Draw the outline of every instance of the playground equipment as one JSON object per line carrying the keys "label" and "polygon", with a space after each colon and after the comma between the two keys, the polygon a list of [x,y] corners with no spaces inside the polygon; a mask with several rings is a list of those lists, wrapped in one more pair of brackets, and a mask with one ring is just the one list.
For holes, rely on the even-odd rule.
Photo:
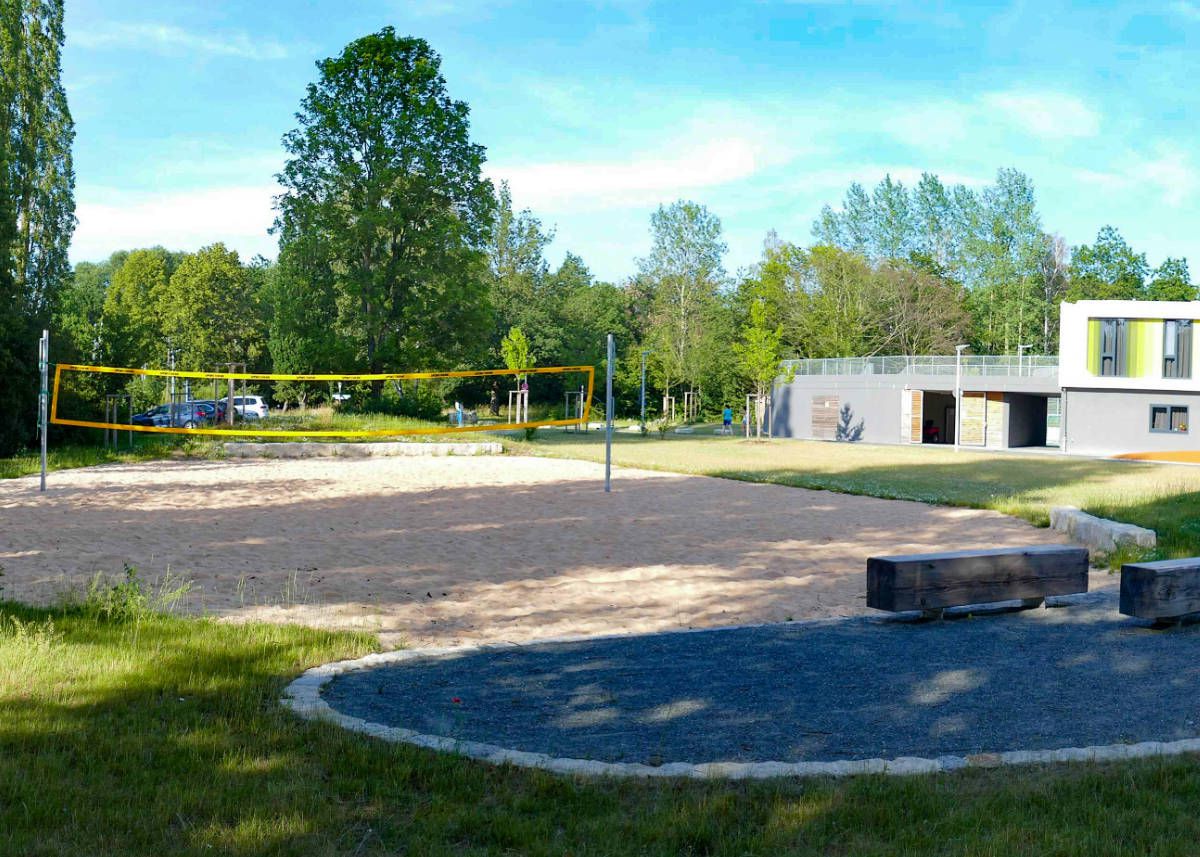
{"label": "playground equipment", "polygon": [[690,422],[698,418],[700,414],[700,395],[699,391],[685,391],[683,408],[685,421]]}
{"label": "playground equipment", "polygon": [[579,421],[564,427],[565,431],[586,431],[588,426],[584,423],[585,403],[585,389],[581,386],[578,391],[569,390],[564,393],[564,418],[574,418]]}
{"label": "playground equipment", "polygon": [[508,423],[521,423],[528,422],[528,387],[508,391],[507,419]]}
{"label": "playground equipment", "polygon": [[664,395],[662,403],[662,418],[674,422],[676,418],[676,400],[674,396]]}
{"label": "playground equipment", "polygon": [[[122,403],[126,406],[129,424],[132,425],[133,415],[133,406],[131,394],[117,393],[119,394],[107,394],[105,398],[105,422],[115,425],[119,422],[119,413]],[[105,427],[104,432],[104,448],[111,446],[116,451],[119,446],[119,429]],[[134,445],[132,428],[127,431],[128,437],[128,446],[131,450]]]}

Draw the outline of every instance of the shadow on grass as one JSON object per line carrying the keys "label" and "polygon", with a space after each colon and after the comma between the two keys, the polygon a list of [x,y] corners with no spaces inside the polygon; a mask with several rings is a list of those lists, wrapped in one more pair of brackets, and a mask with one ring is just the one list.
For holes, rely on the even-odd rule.
{"label": "shadow on grass", "polygon": [[[955,506],[992,509],[1047,526],[1050,505],[1074,504],[1093,514],[1154,529],[1159,535],[1159,555],[1170,557],[1200,555],[1200,490],[1186,490],[1200,483],[1187,468],[1150,463],[964,451],[947,463],[948,449],[868,446],[800,441],[775,441],[764,451],[755,451],[751,445],[712,438],[674,438],[651,442],[638,438],[619,438],[614,445],[615,461],[624,465],[703,474],[723,478]],[[604,452],[594,437],[551,436],[525,450],[534,453],[594,459]]]}

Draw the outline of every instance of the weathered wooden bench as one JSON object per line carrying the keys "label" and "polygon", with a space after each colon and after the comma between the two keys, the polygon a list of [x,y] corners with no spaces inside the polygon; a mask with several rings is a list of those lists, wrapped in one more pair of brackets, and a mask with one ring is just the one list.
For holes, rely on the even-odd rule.
{"label": "weathered wooden bench", "polygon": [[1056,546],[1032,546],[1017,548],[967,550],[949,552],[868,558],[867,570],[867,606],[893,612],[920,611],[928,618],[940,617],[945,608],[1020,599],[1024,608],[1040,606],[1046,597],[1086,592],[1088,585],[1088,551],[1083,548]]}
{"label": "weathered wooden bench", "polygon": [[1119,606],[1120,613],[1161,623],[1176,622],[1191,614],[1200,613],[1200,557],[1171,560],[1126,564],[1122,566]]}

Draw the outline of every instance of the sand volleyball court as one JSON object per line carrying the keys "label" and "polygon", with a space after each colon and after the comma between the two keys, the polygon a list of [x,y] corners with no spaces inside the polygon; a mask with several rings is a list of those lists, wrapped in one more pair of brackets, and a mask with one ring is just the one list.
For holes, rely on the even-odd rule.
{"label": "sand volleyball court", "polygon": [[2,597],[44,604],[102,572],[117,576],[128,562],[149,582],[169,573],[194,582],[186,605],[190,611],[377,631],[387,644],[435,645],[718,626],[865,613],[865,558],[874,554],[1064,542],[1063,536],[996,513],[618,468],[610,496],[602,491],[602,466],[588,462],[503,456],[478,458],[328,459],[146,462],[51,473],[47,493],[39,496],[36,477],[0,481],[0,556]]}

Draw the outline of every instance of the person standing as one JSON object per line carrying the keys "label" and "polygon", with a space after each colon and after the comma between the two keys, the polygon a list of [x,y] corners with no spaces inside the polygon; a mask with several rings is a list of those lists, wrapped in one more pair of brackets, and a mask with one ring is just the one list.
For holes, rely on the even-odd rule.
{"label": "person standing", "polygon": [[733,412],[731,407],[727,406],[723,410],[723,433],[732,435],[732,424]]}

